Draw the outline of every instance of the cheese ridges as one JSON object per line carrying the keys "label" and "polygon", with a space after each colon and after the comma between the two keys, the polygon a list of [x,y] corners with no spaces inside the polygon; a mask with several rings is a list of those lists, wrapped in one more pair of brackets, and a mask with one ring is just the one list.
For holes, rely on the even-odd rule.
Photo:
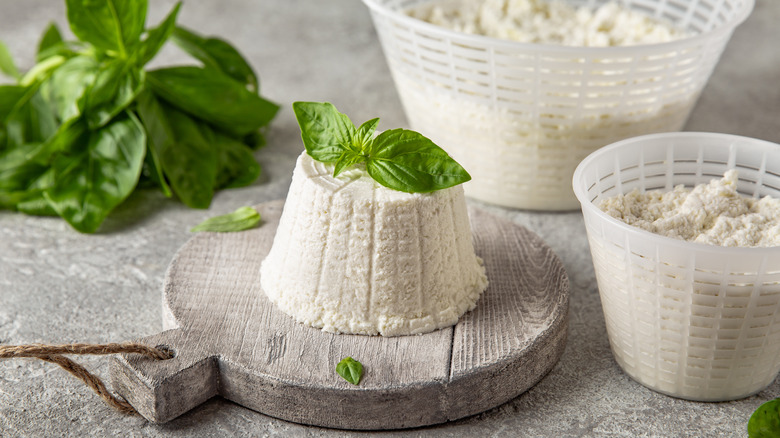
{"label": "cheese ridges", "polygon": [[393,336],[428,332],[455,324],[461,315],[474,307],[487,282],[482,261],[475,254],[462,186],[424,194],[408,194],[380,186],[361,169],[347,170],[334,179],[333,166],[314,161],[304,152],[298,159],[284,209],[272,248],[261,268],[261,285],[266,294],[280,309],[300,322],[331,332]]}

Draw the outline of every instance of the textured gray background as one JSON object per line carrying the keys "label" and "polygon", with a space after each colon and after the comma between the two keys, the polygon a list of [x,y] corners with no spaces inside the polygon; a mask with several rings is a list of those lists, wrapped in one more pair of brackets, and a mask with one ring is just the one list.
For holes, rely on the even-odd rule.
{"label": "textured gray background", "polygon": [[[165,269],[176,250],[191,236],[187,229],[207,217],[286,195],[295,156],[303,149],[289,103],[296,100],[329,101],[359,122],[380,115],[380,129],[407,126],[366,7],[358,0],[224,1],[208,0],[184,4],[179,21],[204,33],[221,35],[236,44],[250,60],[261,78],[263,94],[284,106],[269,132],[269,145],[257,153],[265,175],[251,187],[218,193],[209,210],[191,210],[152,191],[135,194],[116,210],[97,235],[80,235],[58,219],[34,218],[0,210],[0,343],[116,342],[156,333],[161,329],[160,289]],[[561,362],[531,391],[504,405],[477,416],[439,426],[383,434],[393,436],[743,436],[750,413],[764,401],[780,396],[779,383],[745,400],[723,403],[696,403],[658,395],[627,378],[612,359],[580,213],[542,214],[485,206],[489,211],[510,218],[541,235],[562,259],[571,279],[570,338]],[[0,361],[0,436],[357,436],[365,434],[306,427],[274,419],[216,398],[167,425],[155,426],[138,417],[118,415],[80,383],[53,365],[28,360]],[[754,14],[737,30],[685,130],[725,132],[780,142],[780,1],[758,0]],[[0,0],[0,36],[25,70],[31,66],[39,34],[51,19],[63,24],[63,2],[48,0]],[[174,2],[155,0],[150,8],[150,24],[162,19]],[[184,63],[188,58],[170,47],[157,58],[156,64]],[[106,377],[107,359],[85,359],[87,365]]]}

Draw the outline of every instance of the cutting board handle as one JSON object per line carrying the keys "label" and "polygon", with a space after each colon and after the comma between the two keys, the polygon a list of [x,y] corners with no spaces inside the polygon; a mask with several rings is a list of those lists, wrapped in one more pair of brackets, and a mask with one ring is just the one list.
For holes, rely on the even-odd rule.
{"label": "cutting board handle", "polygon": [[214,396],[218,394],[218,368],[216,355],[201,354],[196,357],[190,349],[181,348],[188,342],[192,342],[192,334],[178,328],[140,339],[139,342],[154,346],[164,346],[173,351],[176,355],[170,360],[155,360],[137,355],[120,355],[114,359],[111,368],[111,377],[114,390],[123,397],[146,419],[155,423],[164,423],[192,409]]}

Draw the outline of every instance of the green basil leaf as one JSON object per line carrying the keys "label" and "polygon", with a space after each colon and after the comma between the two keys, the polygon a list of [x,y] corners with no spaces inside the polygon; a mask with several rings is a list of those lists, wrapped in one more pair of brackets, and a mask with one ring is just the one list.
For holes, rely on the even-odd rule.
{"label": "green basil leaf", "polygon": [[82,110],[79,106],[84,94],[95,80],[99,70],[98,62],[92,56],[77,56],[67,60],[54,71],[49,78],[41,84],[41,91],[44,97],[51,105],[57,117],[61,122],[65,122],[80,115]]}
{"label": "green basil leaf", "polygon": [[6,117],[6,126],[8,137],[8,146],[12,147],[28,143],[42,143],[51,137],[57,131],[57,123],[48,104],[37,91],[37,87],[33,86],[26,89],[26,95],[32,95],[25,102],[24,98],[18,102],[17,107]]}
{"label": "green basil leaf", "polygon": [[149,62],[154,57],[169,38],[174,30],[178,13],[182,2],[178,2],[161,24],[154,28],[150,29],[147,33],[146,37],[141,43],[139,50],[138,66],[142,66]]}
{"label": "green basil leaf", "polygon": [[78,231],[88,233],[96,231],[112,209],[122,202],[133,190],[138,182],[145,153],[146,141],[143,127],[133,114],[126,113],[101,129],[87,133],[78,140],[81,148],[74,148],[74,154],[59,154],[51,163],[55,173],[53,186],[44,191],[44,196],[58,214]]}
{"label": "green basil leaf", "polygon": [[239,208],[233,212],[223,215],[210,218],[202,222],[190,230],[192,232],[200,232],[204,231],[217,232],[234,232],[241,231],[253,228],[261,221],[261,215],[253,208],[244,206]]}
{"label": "green basil leaf", "polygon": [[336,367],[336,372],[343,378],[354,385],[358,385],[361,379],[363,371],[363,367],[360,362],[350,357],[346,357],[339,362]]}
{"label": "green basil leaf", "polygon": [[363,146],[361,149],[362,151],[367,152],[368,147],[373,141],[375,131],[379,121],[379,118],[374,118],[363,123],[357,130],[354,137],[353,143],[355,143]]}
{"label": "green basil leaf", "polygon": [[23,199],[19,200],[15,207],[17,211],[30,215],[45,216],[57,216],[57,213],[46,199],[43,192],[54,184],[54,179],[55,173],[53,167],[49,169],[36,178],[24,193]]}
{"label": "green basil leaf", "polygon": [[244,144],[215,130],[214,134],[215,142],[218,152],[218,163],[217,174],[215,185],[215,189],[244,187],[254,182],[261,173],[261,168],[250,148]]}
{"label": "green basil leaf", "polygon": [[257,150],[266,145],[266,141],[265,137],[262,132],[264,130],[262,129],[259,131],[254,131],[243,137],[243,143],[245,144],[253,150]]}
{"label": "green basil leaf", "polygon": [[780,436],[780,397],[776,399],[766,402],[759,406],[751,416],[747,425],[747,429],[749,438],[772,438]]}
{"label": "green basil leaf", "polygon": [[470,180],[470,175],[454,160],[444,151],[427,138],[417,132],[400,129],[383,131],[372,143],[367,164],[367,170],[370,176],[383,185],[398,191],[424,193],[451,187]]}
{"label": "green basil leaf", "polygon": [[27,87],[16,85],[0,85],[0,124],[5,121],[9,114],[11,114],[23,98],[27,91]]}
{"label": "green basil leaf", "polygon": [[147,81],[153,92],[167,102],[196,117],[202,119],[235,136],[244,136],[269,123],[278,110],[278,106],[249,91],[242,85],[216,70],[189,66],[167,68],[149,71],[147,75]]}
{"label": "green basil leaf", "polygon": [[218,154],[209,137],[214,137],[211,132],[199,130],[199,123],[183,112],[162,102],[150,93],[142,93],[137,109],[148,133],[150,149],[154,149],[159,159],[160,166],[174,193],[187,205],[193,208],[206,208],[210,205],[216,181]]}
{"label": "green basil leaf", "polygon": [[68,20],[72,31],[79,39],[90,44],[103,51],[116,51],[120,57],[126,58],[133,46],[137,44],[140,36],[144,29],[147,10],[147,0],[66,0]]}
{"label": "green basil leaf", "polygon": [[351,150],[356,153],[361,153],[360,148],[351,145],[356,134],[356,128],[345,114],[341,113],[330,103],[307,102],[293,102],[293,109],[301,131],[302,140],[308,154],[316,160],[327,163],[335,163],[339,161],[345,152]]}
{"label": "green basil leaf", "polygon": [[350,150],[344,152],[339,160],[335,164],[333,176],[335,177],[339,175],[342,171],[351,166],[358,163],[365,162],[367,159],[367,157],[356,153]]}
{"label": "green basil leaf", "polygon": [[34,143],[28,143],[0,153],[0,190],[8,192],[26,190],[31,183],[47,170],[47,167],[28,158],[28,156],[40,147],[40,144]]}
{"label": "green basil leaf", "polygon": [[132,103],[143,88],[145,74],[143,70],[122,60],[115,60],[110,62],[98,71],[93,82],[85,92],[78,106],[83,110],[90,129],[97,129],[103,126]]}
{"label": "green basil leaf", "polygon": [[185,51],[202,62],[205,67],[217,69],[232,78],[247,86],[253,92],[259,92],[258,80],[252,68],[242,55],[231,45],[224,40],[212,37],[205,38],[183,27],[177,26],[173,34],[173,42]]}
{"label": "green basil leaf", "polygon": [[15,64],[12,56],[6,45],[0,41],[0,71],[18,80],[21,78],[21,75]]}
{"label": "green basil leaf", "polygon": [[39,42],[35,61],[40,62],[55,55],[72,54],[72,52],[62,38],[60,31],[56,24],[52,21],[44,32]]}

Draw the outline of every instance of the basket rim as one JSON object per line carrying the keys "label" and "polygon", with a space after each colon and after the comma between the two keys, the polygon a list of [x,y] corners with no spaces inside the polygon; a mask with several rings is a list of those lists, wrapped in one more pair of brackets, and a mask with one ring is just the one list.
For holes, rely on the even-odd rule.
{"label": "basket rim", "polygon": [[586,190],[581,183],[584,178],[585,169],[595,160],[622,148],[638,143],[660,139],[716,139],[746,142],[752,146],[773,148],[780,151],[780,144],[755,138],[731,134],[708,132],[668,132],[631,137],[605,146],[593,152],[580,162],[574,172],[572,180],[572,184],[575,195],[581,205],[582,214],[595,215],[599,221],[607,222],[612,228],[618,228],[630,236],[639,237],[656,246],[674,247],[680,249],[697,253],[706,252],[724,256],[745,255],[755,256],[760,255],[777,255],[780,250],[780,245],[761,247],[730,247],[700,243],[682,240],[654,233],[628,224],[607,214],[599,208],[590,200]]}
{"label": "basket rim", "polygon": [[361,0],[365,5],[373,12],[400,23],[414,29],[423,30],[427,33],[450,39],[470,40],[486,48],[519,49],[528,52],[544,52],[589,54],[600,55],[612,54],[625,56],[632,55],[654,54],[662,51],[666,52],[695,43],[705,43],[709,40],[729,33],[746,20],[754,8],[756,0],[744,0],[743,6],[734,17],[724,23],[705,32],[667,42],[624,46],[592,47],[573,46],[545,43],[528,43],[475,34],[469,34],[435,25],[391,9],[375,0]]}

